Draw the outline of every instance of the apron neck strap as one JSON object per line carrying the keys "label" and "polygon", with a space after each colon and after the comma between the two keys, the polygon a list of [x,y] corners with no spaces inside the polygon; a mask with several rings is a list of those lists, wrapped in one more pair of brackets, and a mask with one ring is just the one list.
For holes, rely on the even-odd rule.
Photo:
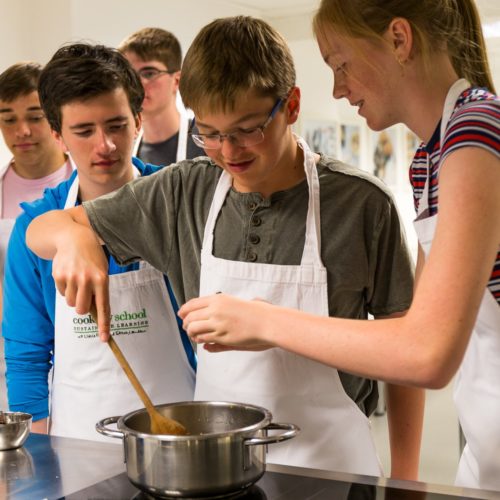
{"label": "apron neck strap", "polygon": [[[304,265],[313,265],[321,263],[320,205],[320,197],[319,179],[314,156],[307,144],[300,136],[294,136],[299,146],[303,150],[304,156],[304,168],[308,185],[308,193],[309,193],[305,243],[301,264]],[[202,249],[202,253],[209,255],[213,255],[213,246],[215,226],[217,218],[232,184],[232,177],[225,171],[223,171],[216,188],[205,227]]]}
{"label": "apron neck strap", "polygon": [[[439,139],[441,147],[445,136],[447,127],[456,105],[457,100],[464,90],[470,87],[470,83],[465,79],[462,78],[456,81],[450,88],[446,97],[441,120],[440,131],[440,137]],[[429,195],[430,176],[431,176],[430,154],[427,152],[426,168],[427,166],[427,176],[426,181],[422,195],[420,199],[417,214],[417,219],[426,210],[428,209],[429,203],[428,199]]]}
{"label": "apron neck strap", "polygon": [[[184,161],[187,157],[187,145],[189,126],[190,121],[187,112],[180,112],[180,116],[178,136],[178,141],[176,155],[176,162]],[[137,156],[143,137],[145,129],[141,128],[136,139],[134,143],[133,152],[133,156]]]}
{"label": "apron neck strap", "polygon": [[465,79],[463,78],[456,81],[450,88],[448,92],[446,97],[441,121],[440,134],[440,141],[442,144],[442,141],[445,136],[446,129],[449,121],[454,110],[458,99],[464,90],[470,87],[470,83]]}
{"label": "apron neck strap", "polygon": [[[77,174],[74,179],[72,184],[69,189],[64,208],[65,209],[75,207],[78,199],[79,185],[79,179]],[[137,167],[133,164],[133,178],[135,179],[141,176],[141,173]]]}

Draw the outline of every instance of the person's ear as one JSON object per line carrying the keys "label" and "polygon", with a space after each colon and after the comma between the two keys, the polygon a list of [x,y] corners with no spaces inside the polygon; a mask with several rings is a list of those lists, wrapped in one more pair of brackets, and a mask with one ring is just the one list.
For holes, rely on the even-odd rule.
{"label": "person's ear", "polygon": [[55,141],[56,141],[63,152],[66,153],[68,152],[68,149],[62,137],[61,133],[57,132],[53,129],[51,129],[51,133]]}
{"label": "person's ear", "polygon": [[137,139],[138,136],[142,126],[142,115],[140,111],[138,114],[134,116],[134,128],[135,126],[134,133],[134,140]]}
{"label": "person's ear", "polygon": [[181,71],[180,70],[172,74],[173,80],[173,88],[174,92],[177,92],[179,88],[180,79],[181,75]]}
{"label": "person's ear", "polygon": [[391,48],[398,63],[403,66],[411,57],[413,42],[413,35],[412,28],[408,20],[400,17],[396,17],[391,22],[384,36],[390,45]]}
{"label": "person's ear", "polygon": [[300,105],[301,93],[299,87],[293,87],[286,102],[287,118],[287,122],[289,125],[294,124],[297,120],[299,115],[300,109]]}

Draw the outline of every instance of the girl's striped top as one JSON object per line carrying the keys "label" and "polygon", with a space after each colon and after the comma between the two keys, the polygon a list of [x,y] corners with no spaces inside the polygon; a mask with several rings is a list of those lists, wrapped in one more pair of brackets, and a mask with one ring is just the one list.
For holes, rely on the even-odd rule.
{"label": "girl's striped top", "polygon": [[[421,144],[417,150],[410,168],[410,179],[413,189],[415,209],[417,210],[424,188],[427,177],[427,159],[429,159],[430,168],[429,205],[429,217],[438,212],[438,177],[440,165],[449,154],[459,148],[470,146],[485,148],[500,159],[500,98],[481,88],[469,88],[462,93],[458,99],[447,127],[442,147],[440,141],[440,122],[428,144]],[[489,281],[488,287],[500,306],[500,246],[495,264]]]}

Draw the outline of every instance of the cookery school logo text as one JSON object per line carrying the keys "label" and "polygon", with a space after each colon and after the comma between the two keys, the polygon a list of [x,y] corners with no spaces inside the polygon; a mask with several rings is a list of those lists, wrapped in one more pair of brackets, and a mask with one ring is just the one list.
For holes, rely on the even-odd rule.
{"label": "cookery school logo text", "polygon": [[[111,325],[111,333],[113,336],[124,335],[133,335],[142,333],[146,333],[149,327],[149,322],[146,308],[142,308],[141,310],[137,311],[124,310],[118,313],[113,313],[110,315]],[[85,315],[75,315],[73,319],[73,331],[78,339],[98,338],[98,333],[97,326],[90,314]]]}

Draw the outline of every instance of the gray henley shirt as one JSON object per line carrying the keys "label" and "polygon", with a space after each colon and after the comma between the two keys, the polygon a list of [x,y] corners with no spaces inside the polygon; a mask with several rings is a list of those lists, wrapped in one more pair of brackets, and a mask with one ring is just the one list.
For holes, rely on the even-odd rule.
{"label": "gray henley shirt", "polygon": [[[317,165],[320,183],[321,257],[327,271],[330,316],[363,319],[370,314],[376,317],[404,311],[411,305],[413,284],[413,266],[400,219],[391,194],[381,182],[369,174],[322,155]],[[213,195],[222,170],[209,159],[205,157],[179,162],[150,176],[138,178],[115,192],[84,204],[92,226],[117,261],[124,265],[140,259],[145,260],[168,276],[179,304],[199,295],[200,257],[204,229]],[[217,258],[283,265],[300,265],[305,239],[305,227],[308,199],[307,184],[305,180],[295,186],[264,199],[259,193],[240,193],[231,188],[216,222],[214,241],[214,253]],[[340,372],[344,389],[366,415],[371,414],[376,405],[378,395],[376,382]]]}

